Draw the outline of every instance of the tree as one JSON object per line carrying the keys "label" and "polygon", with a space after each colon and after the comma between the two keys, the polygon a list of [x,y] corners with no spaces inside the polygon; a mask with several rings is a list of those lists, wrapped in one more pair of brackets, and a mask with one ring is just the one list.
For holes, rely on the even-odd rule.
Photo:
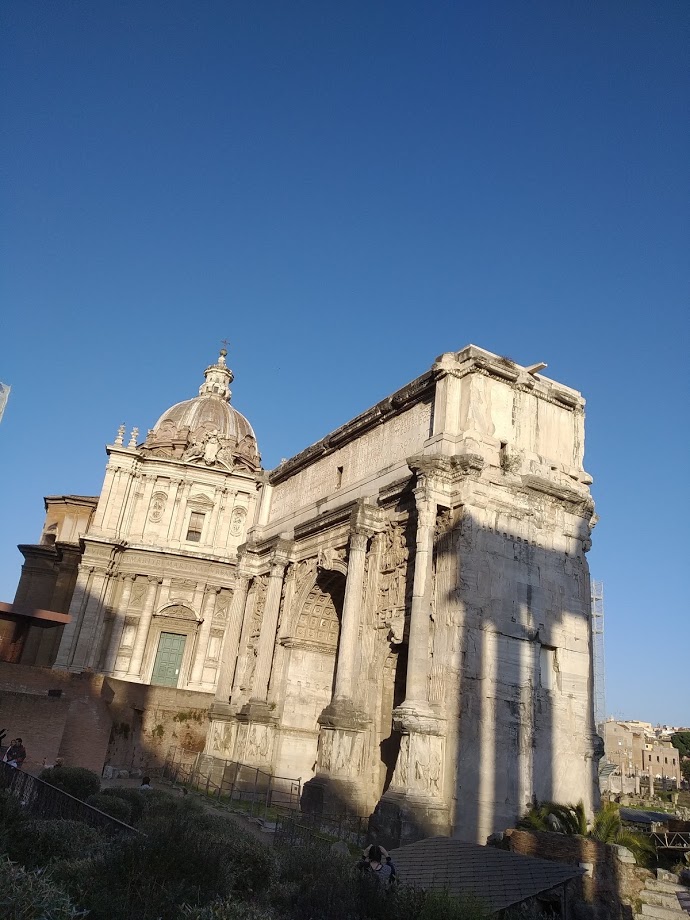
{"label": "tree", "polygon": [[681,758],[690,758],[690,732],[676,732],[671,737],[671,744],[679,751]]}

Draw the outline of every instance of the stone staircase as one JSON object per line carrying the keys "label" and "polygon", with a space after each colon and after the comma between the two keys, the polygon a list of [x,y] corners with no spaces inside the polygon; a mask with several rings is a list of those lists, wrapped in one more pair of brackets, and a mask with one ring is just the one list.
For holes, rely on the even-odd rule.
{"label": "stone staircase", "polygon": [[640,895],[642,904],[640,917],[656,920],[687,920],[690,916],[690,889],[680,884],[677,875],[660,869],[657,873],[657,878],[647,879],[645,886]]}

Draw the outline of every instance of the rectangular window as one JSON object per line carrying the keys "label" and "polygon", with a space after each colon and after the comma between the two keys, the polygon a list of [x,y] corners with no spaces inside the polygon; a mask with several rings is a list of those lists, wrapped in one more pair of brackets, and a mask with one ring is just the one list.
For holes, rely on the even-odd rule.
{"label": "rectangular window", "polygon": [[200,512],[191,512],[186,539],[187,541],[194,542],[200,542],[202,534],[204,518],[204,514]]}
{"label": "rectangular window", "polygon": [[342,485],[342,481],[344,468],[343,466],[338,466],[336,473],[336,489],[340,489]]}

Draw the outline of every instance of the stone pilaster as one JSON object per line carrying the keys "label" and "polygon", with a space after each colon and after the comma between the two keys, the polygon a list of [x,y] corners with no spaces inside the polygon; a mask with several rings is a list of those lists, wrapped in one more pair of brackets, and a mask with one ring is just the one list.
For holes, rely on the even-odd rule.
{"label": "stone pilaster", "polygon": [[140,618],[135,639],[134,646],[127,674],[130,678],[137,677],[141,678],[141,668],[148,635],[155,607],[158,589],[162,579],[154,576],[148,578],[149,586]]}
{"label": "stone pilaster", "polygon": [[74,647],[70,669],[77,671],[93,666],[96,652],[94,645],[100,631],[99,627],[104,614],[104,599],[107,588],[109,577],[105,572],[96,570],[93,574],[89,586],[88,596],[81,621],[81,625]]}
{"label": "stone pilaster", "polygon": [[95,568],[88,566],[80,566],[74,593],[69,612],[71,619],[64,629],[54,667],[58,669],[65,669],[69,668],[80,632],[83,618],[90,594],[90,588]]}
{"label": "stone pilaster", "polygon": [[104,665],[104,670],[108,673],[112,673],[115,669],[117,659],[117,655],[120,645],[125,624],[127,611],[131,594],[133,584],[136,576],[131,574],[126,574],[121,576],[123,583],[122,593],[119,600],[113,615],[113,623],[108,648]]}

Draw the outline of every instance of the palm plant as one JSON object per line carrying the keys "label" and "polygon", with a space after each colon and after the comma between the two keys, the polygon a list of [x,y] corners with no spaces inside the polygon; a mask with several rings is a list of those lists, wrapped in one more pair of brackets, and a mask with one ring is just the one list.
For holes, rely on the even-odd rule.
{"label": "palm plant", "polygon": [[518,828],[534,830],[549,831],[570,835],[578,834],[587,835],[587,824],[584,806],[581,800],[576,806],[571,804],[565,805],[550,801],[546,801],[541,803],[537,802],[531,806],[518,823]]}
{"label": "palm plant", "polygon": [[623,827],[618,806],[611,802],[605,803],[595,816],[590,830],[588,826],[583,802],[579,801],[576,805],[569,804],[565,805],[548,801],[533,804],[518,822],[518,828],[528,830],[549,831],[570,835],[586,836],[604,843],[623,846],[630,850],[640,864],[646,863],[655,852],[654,846],[646,836]]}
{"label": "palm plant", "polygon": [[612,802],[606,802],[596,814],[589,836],[596,840],[625,847],[632,852],[638,863],[643,864],[656,852],[651,840],[644,835],[624,828],[620,816],[619,806]]}

